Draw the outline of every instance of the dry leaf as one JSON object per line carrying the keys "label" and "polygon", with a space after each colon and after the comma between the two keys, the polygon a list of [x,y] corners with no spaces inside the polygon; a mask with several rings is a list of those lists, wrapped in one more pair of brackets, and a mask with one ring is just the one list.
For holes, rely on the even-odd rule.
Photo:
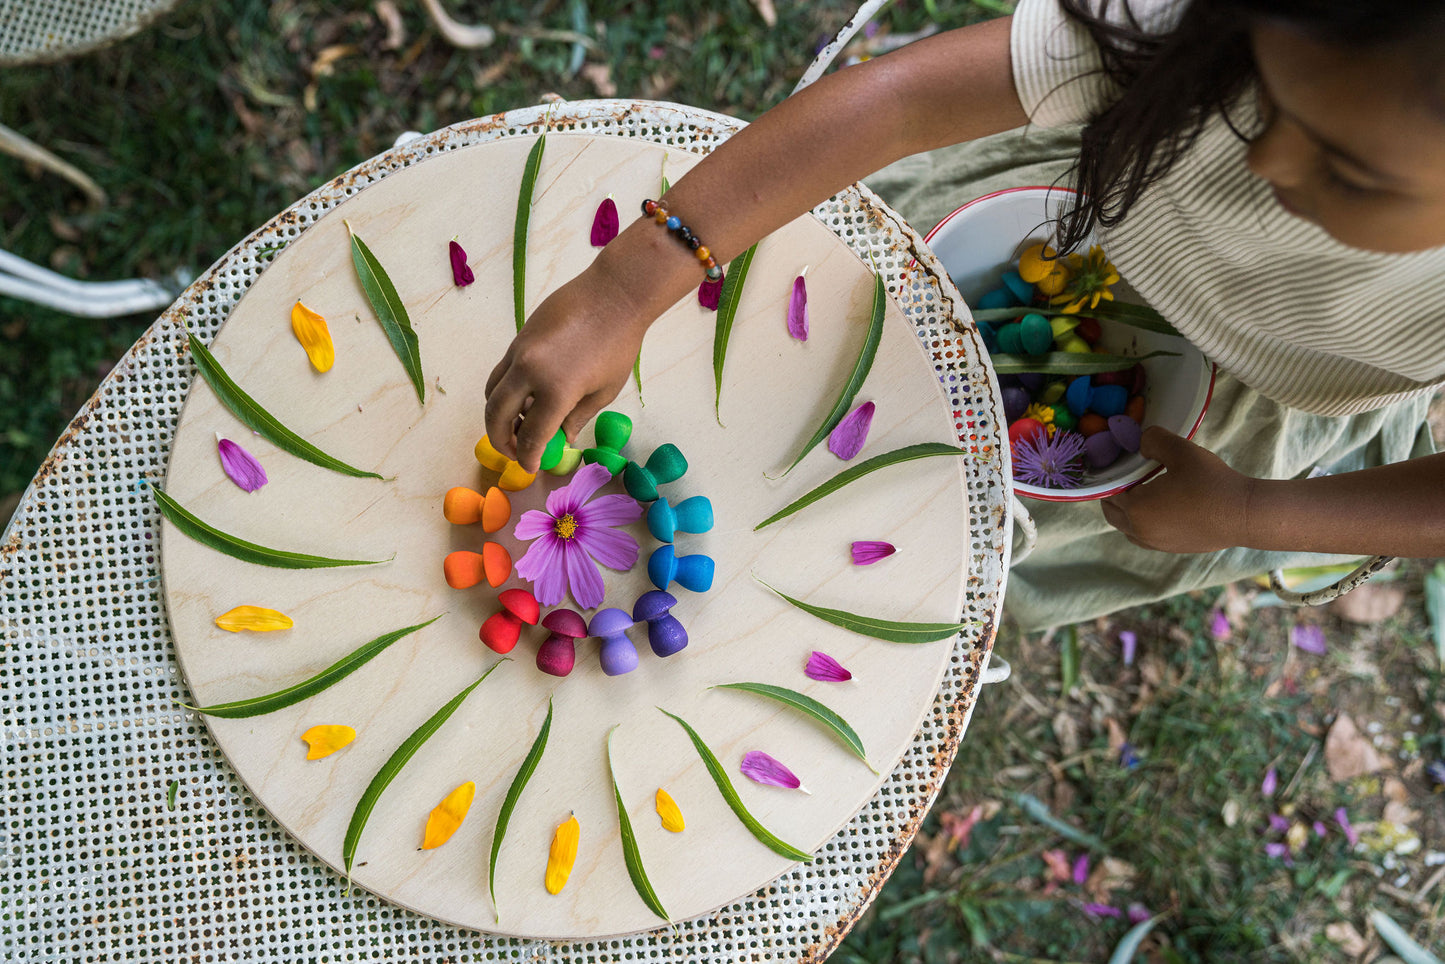
{"label": "dry leaf", "polygon": [[405,44],[406,36],[402,18],[394,0],[377,0],[375,7],[378,20],[383,24],[386,30],[386,36],[381,45],[383,50],[398,50]]}
{"label": "dry leaf", "polygon": [[592,84],[599,96],[606,98],[611,98],[616,96],[618,92],[617,84],[612,80],[610,65],[605,63],[588,63],[583,66],[580,71],[581,76]]}
{"label": "dry leaf", "polygon": [[1121,725],[1110,716],[1105,721],[1111,755],[1117,756],[1124,744],[1128,742],[1126,734]]}
{"label": "dry leaf", "polygon": [[1074,756],[1080,750],[1080,745],[1077,721],[1068,712],[1060,712],[1053,719],[1051,725],[1060,747],[1061,755],[1066,758]]}
{"label": "dry leaf", "polygon": [[1402,586],[1383,583],[1367,583],[1338,598],[1331,605],[1331,609],[1340,617],[1355,624],[1368,625],[1380,623],[1396,614],[1402,606],[1405,598],[1405,592]]}
{"label": "dry leaf", "polygon": [[1085,893],[1091,900],[1101,903],[1110,903],[1113,892],[1117,890],[1127,890],[1133,887],[1136,871],[1132,865],[1116,858],[1106,857],[1100,861],[1088,878],[1084,886]]}
{"label": "dry leaf", "polygon": [[1326,925],[1324,932],[1327,939],[1336,944],[1347,957],[1358,958],[1369,950],[1370,944],[1351,923],[1342,921]]}
{"label": "dry leaf", "polygon": [[777,14],[772,0],[752,0],[765,24],[770,28],[775,26],[777,22]]}
{"label": "dry leaf", "polygon": [[335,44],[324,49],[317,55],[310,68],[311,77],[321,77],[331,74],[334,70],[334,65],[337,61],[346,57],[360,54],[360,48],[355,44]]}
{"label": "dry leaf", "polygon": [[1410,827],[1419,817],[1419,813],[1409,807],[1409,794],[1404,782],[1394,777],[1384,779],[1382,792],[1387,801],[1383,810],[1382,819],[1403,827]]}
{"label": "dry leaf", "polygon": [[1331,779],[1336,782],[1343,782],[1358,776],[1379,770],[1383,765],[1378,753],[1368,739],[1358,729],[1349,715],[1342,712],[1331,726],[1326,736],[1324,754]]}

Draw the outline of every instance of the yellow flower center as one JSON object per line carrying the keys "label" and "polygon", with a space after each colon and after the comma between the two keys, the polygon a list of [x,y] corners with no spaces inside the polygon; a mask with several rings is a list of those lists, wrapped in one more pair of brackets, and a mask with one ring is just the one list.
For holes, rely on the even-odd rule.
{"label": "yellow flower center", "polygon": [[567,514],[557,520],[554,527],[554,531],[557,536],[563,539],[570,539],[574,537],[578,527],[577,523],[573,515]]}

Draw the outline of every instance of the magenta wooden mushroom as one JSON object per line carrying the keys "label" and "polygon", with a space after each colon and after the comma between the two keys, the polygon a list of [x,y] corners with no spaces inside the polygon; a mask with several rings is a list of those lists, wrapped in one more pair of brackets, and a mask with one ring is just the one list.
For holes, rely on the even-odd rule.
{"label": "magenta wooden mushroom", "polygon": [[537,651],[536,666],[543,672],[560,677],[566,677],[575,667],[575,640],[588,635],[587,623],[581,615],[570,609],[559,608],[549,612],[540,623],[551,633]]}

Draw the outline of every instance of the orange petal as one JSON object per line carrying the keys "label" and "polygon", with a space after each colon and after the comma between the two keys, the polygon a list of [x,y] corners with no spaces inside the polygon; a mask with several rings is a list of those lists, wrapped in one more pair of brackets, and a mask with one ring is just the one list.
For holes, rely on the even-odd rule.
{"label": "orange petal", "polygon": [[426,824],[422,849],[433,849],[446,843],[460,826],[467,815],[475,794],[475,783],[470,781],[455,788],[432,810]]}
{"label": "orange petal", "polygon": [[309,745],[307,760],[314,760],[326,757],[354,741],[357,732],[351,727],[346,725],[318,725],[310,728],[301,737]]}
{"label": "orange petal", "polygon": [[685,827],[685,822],[678,806],[664,788],[658,788],[655,797],[655,806],[663,828],[674,833],[683,831]]}
{"label": "orange petal", "polygon": [[312,365],[318,372],[326,372],[333,366],[335,357],[334,346],[324,317],[297,301],[292,310],[291,315],[293,332],[305,350]]}
{"label": "orange petal", "polygon": [[491,587],[496,588],[503,584],[511,575],[513,563],[510,554],[506,548],[499,543],[491,542],[486,542],[483,546],[481,558],[483,572],[487,581]]}
{"label": "orange petal", "polygon": [[483,531],[489,533],[495,532],[502,528],[511,517],[511,506],[509,498],[500,488],[493,486],[488,491],[481,505],[481,519]]}
{"label": "orange petal", "polygon": [[482,520],[484,513],[483,496],[474,490],[464,487],[454,487],[445,494],[443,510],[444,516],[451,523],[461,525],[472,524]]}
{"label": "orange petal", "polygon": [[555,895],[565,887],[575,862],[580,835],[580,826],[574,814],[556,829],[550,848],[545,877],[545,885],[548,892]]}
{"label": "orange petal", "polygon": [[456,589],[466,589],[481,583],[486,571],[486,564],[483,555],[467,550],[458,550],[450,553],[444,558],[444,576],[448,585]]}

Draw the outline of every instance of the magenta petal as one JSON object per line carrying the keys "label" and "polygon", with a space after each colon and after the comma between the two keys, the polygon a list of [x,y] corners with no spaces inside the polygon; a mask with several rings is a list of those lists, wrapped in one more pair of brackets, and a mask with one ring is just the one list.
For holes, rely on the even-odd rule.
{"label": "magenta petal", "polygon": [[698,290],[698,301],[702,307],[715,311],[719,308],[723,279],[714,280],[704,280]]}
{"label": "magenta petal", "polygon": [[614,494],[600,497],[590,503],[575,510],[573,514],[580,527],[588,528],[623,525],[634,522],[643,516],[643,507],[628,495]]}
{"label": "magenta petal", "polygon": [[805,278],[801,275],[795,279],[787,315],[787,327],[790,335],[800,341],[806,341],[809,333],[809,321]]}
{"label": "magenta petal", "polygon": [[228,439],[218,439],[218,451],[224,471],[236,485],[248,492],[253,492],[268,482],[267,473],[257,459],[238,444]]}
{"label": "magenta petal", "polygon": [[864,446],[876,406],[874,402],[868,401],[856,408],[840,421],[829,436],[827,448],[844,461],[854,458]]}
{"label": "magenta petal", "polygon": [[1319,626],[1307,624],[1296,624],[1291,628],[1290,635],[1293,645],[1300,650],[1317,655],[1324,655],[1327,651],[1327,645],[1323,629]]}
{"label": "magenta petal", "polygon": [[1359,836],[1357,831],[1353,827],[1348,817],[1345,807],[1340,807],[1335,812],[1334,817],[1341,830],[1345,835],[1347,840],[1352,847],[1356,845],[1359,841]]}
{"label": "magenta petal", "polygon": [[518,577],[533,582],[533,595],[542,606],[550,606],[560,602],[565,594],[567,584],[563,546],[563,541],[549,534],[534,541],[516,565],[515,570]]}
{"label": "magenta petal", "polygon": [[1074,862],[1072,866],[1072,879],[1075,884],[1082,885],[1088,881],[1090,862],[1087,854],[1081,854]]}
{"label": "magenta petal", "polygon": [[836,682],[845,682],[852,679],[852,674],[837,661],[825,653],[813,650],[805,666],[805,675],[814,680]]}
{"label": "magenta petal", "polygon": [[1081,908],[1089,915],[1098,918],[1106,917],[1118,919],[1124,916],[1122,911],[1115,907],[1099,903],[1084,903]]}
{"label": "magenta petal", "polygon": [[1267,818],[1270,831],[1278,833],[1287,833],[1289,829],[1290,825],[1289,821],[1281,815],[1276,813],[1271,813]]}
{"label": "magenta petal", "polygon": [[612,478],[610,471],[600,463],[588,463],[578,468],[569,483],[549,493],[545,503],[547,511],[556,519],[564,515],[576,513],[592,495]]}
{"label": "magenta petal", "polygon": [[1217,641],[1222,641],[1228,639],[1232,631],[1230,622],[1226,614],[1220,609],[1214,609],[1211,615],[1210,626],[1211,636]]}
{"label": "magenta petal", "polygon": [[1265,851],[1268,856],[1277,859],[1289,857],[1289,849],[1287,844],[1279,842],[1270,842],[1265,845]]}
{"label": "magenta petal", "polygon": [[1121,646],[1121,654],[1125,665],[1132,665],[1135,659],[1137,648],[1137,635],[1131,630],[1121,630],[1118,635]]}
{"label": "magenta petal", "polygon": [[596,562],[618,571],[628,571],[636,564],[640,549],[635,539],[625,532],[605,527],[585,527],[578,530],[575,540]]}
{"label": "magenta petal", "polygon": [[520,518],[513,530],[513,537],[520,541],[529,541],[540,537],[547,533],[555,531],[555,519],[550,515],[539,510],[527,510]]}
{"label": "magenta petal", "polygon": [[1277,789],[1278,781],[1278,775],[1275,767],[1270,767],[1266,773],[1261,786],[1261,792],[1264,797],[1272,797]]}
{"label": "magenta petal", "polygon": [[889,543],[880,541],[854,541],[851,545],[851,551],[852,559],[855,565],[869,565],[895,553],[897,549]]}
{"label": "magenta petal", "polygon": [[605,598],[605,586],[593,560],[581,546],[573,542],[564,546],[564,557],[569,591],[580,608],[585,609],[596,608]]}
{"label": "magenta petal", "polygon": [[742,774],[755,782],[766,785],[790,789],[801,788],[801,781],[788,767],[769,755],[761,751],[749,751],[744,756],[739,768]]}
{"label": "magenta petal", "polygon": [[1136,902],[1132,902],[1127,906],[1126,913],[1127,918],[1131,924],[1139,924],[1148,920],[1152,915],[1149,909],[1143,904]]}
{"label": "magenta petal", "polygon": [[473,272],[467,262],[467,254],[456,240],[451,240],[449,244],[449,255],[455,286],[467,286],[475,281]]}
{"label": "magenta petal", "polygon": [[595,247],[603,247],[618,235],[620,224],[617,207],[613,199],[609,196],[602,201],[597,210],[591,230],[591,245]]}

